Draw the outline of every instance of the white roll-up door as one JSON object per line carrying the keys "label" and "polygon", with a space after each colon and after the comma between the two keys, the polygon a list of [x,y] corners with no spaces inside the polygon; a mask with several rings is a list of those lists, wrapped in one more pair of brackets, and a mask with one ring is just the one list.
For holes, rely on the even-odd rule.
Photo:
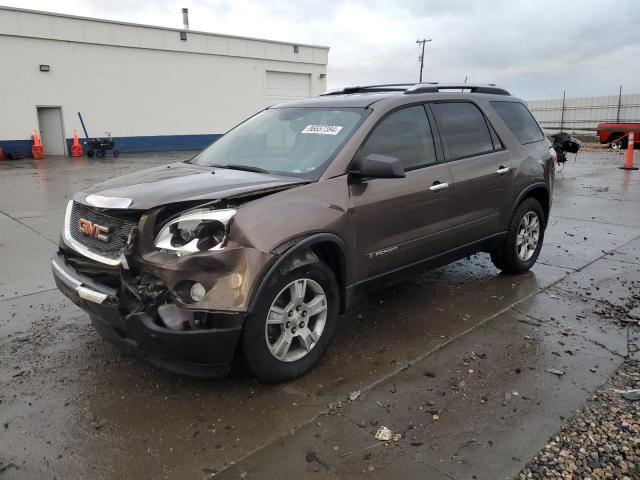
{"label": "white roll-up door", "polygon": [[266,106],[285,101],[310,97],[310,75],[306,74],[286,72],[266,71]]}

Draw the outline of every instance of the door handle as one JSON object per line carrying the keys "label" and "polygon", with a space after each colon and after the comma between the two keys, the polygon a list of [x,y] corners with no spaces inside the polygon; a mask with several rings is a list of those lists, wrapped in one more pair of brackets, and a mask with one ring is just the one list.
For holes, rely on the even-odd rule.
{"label": "door handle", "polygon": [[509,167],[500,166],[497,170],[496,173],[500,175],[507,173],[512,169]]}
{"label": "door handle", "polygon": [[449,187],[449,183],[443,182],[435,181],[429,188],[430,191],[434,191],[436,192],[445,189]]}

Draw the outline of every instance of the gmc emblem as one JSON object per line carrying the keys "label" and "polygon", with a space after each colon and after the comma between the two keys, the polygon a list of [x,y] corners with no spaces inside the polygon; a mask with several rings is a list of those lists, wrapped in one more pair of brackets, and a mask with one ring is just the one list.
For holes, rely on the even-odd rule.
{"label": "gmc emblem", "polygon": [[97,224],[83,218],[80,218],[77,225],[78,231],[82,233],[96,238],[104,242],[108,242],[110,239],[110,235],[109,235],[112,231],[112,227],[108,227]]}

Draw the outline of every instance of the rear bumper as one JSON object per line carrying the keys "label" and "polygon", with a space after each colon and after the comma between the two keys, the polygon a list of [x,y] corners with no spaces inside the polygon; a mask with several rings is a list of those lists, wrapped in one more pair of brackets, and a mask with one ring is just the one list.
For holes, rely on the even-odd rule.
{"label": "rear bumper", "polygon": [[98,283],[79,273],[58,254],[52,260],[52,270],[56,284],[60,291],[88,314],[99,333],[106,339],[131,354],[144,359],[157,366],[181,374],[210,377],[223,375],[229,370],[240,335],[245,316],[244,313],[222,313],[224,327],[199,330],[172,330],[156,324],[153,317],[146,312],[126,314],[123,310],[116,290]]}

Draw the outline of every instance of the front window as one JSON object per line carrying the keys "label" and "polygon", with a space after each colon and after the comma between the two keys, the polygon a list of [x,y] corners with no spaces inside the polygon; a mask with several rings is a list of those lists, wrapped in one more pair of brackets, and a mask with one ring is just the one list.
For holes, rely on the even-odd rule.
{"label": "front window", "polygon": [[317,179],[328,165],[339,148],[352,133],[368,111],[362,108],[294,108],[266,109],[230,131],[195,157],[192,162],[200,165],[227,168],[237,168],[311,179]]}
{"label": "front window", "polygon": [[362,158],[372,153],[390,156],[399,159],[403,167],[407,171],[436,163],[436,154],[431,130],[425,110],[423,105],[419,105],[395,111],[382,120],[367,140],[362,150]]}

